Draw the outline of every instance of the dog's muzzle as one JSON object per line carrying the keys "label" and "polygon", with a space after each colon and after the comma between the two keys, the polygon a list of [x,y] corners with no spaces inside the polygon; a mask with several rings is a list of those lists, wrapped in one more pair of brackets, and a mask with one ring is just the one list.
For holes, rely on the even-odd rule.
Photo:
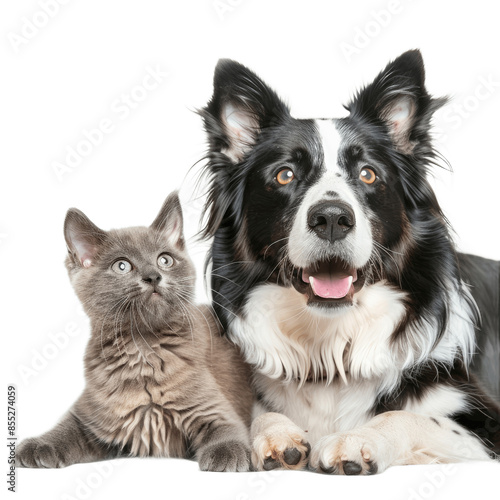
{"label": "dog's muzzle", "polygon": [[307,218],[307,222],[310,230],[314,232],[318,237],[333,243],[346,237],[347,235],[355,226],[356,221],[354,212],[350,206],[345,203],[337,201],[326,201],[317,204],[311,207],[308,212]]}
{"label": "dog's muzzle", "polygon": [[[293,280],[294,288],[308,298],[308,305],[324,308],[334,309],[348,305],[352,305],[354,294],[362,288],[364,283],[364,274],[362,269],[358,269],[339,257],[338,250],[333,250],[356,226],[356,219],[354,211],[349,204],[338,200],[329,200],[320,202],[310,207],[307,213],[307,223],[309,231],[322,241],[317,243],[325,250],[322,257],[318,260],[303,268],[296,271]],[[331,257],[325,259],[324,254],[329,252],[324,246],[331,246]]]}

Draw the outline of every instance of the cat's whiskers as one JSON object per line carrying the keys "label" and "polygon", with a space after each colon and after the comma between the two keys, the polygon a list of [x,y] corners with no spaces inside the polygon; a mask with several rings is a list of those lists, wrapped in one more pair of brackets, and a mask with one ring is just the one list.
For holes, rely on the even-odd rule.
{"label": "cat's whiskers", "polygon": [[136,348],[140,355],[149,366],[153,369],[153,367],[149,362],[146,357],[143,353],[136,341],[133,330],[134,330],[134,322],[132,312],[132,306],[129,311],[130,317],[130,330],[131,336]]}
{"label": "cat's whiskers", "polygon": [[[210,288],[210,291],[215,293],[218,295],[219,295],[229,303],[229,304],[234,305],[230,300],[225,297],[225,295],[212,288]],[[225,307],[221,304],[216,301],[215,300],[212,295],[211,301],[212,299],[212,302],[218,305],[227,311],[236,316],[236,314],[230,310]]]}
{"label": "cat's whiskers", "polygon": [[[121,312],[124,307],[126,307],[126,305],[128,297],[123,297],[119,302],[119,304],[116,310],[113,320],[113,332],[115,341],[114,342],[118,351],[119,357],[121,358],[123,354],[120,348],[120,344],[117,333],[117,323],[119,314],[121,318]],[[123,337],[122,339],[122,344],[123,342]],[[121,326],[121,321],[120,324]]]}
{"label": "cat's whiskers", "polygon": [[230,304],[234,306],[233,302],[226,298],[223,294],[216,290],[212,288],[210,288],[211,291],[217,293],[217,295],[219,295],[223,298]]}
{"label": "cat's whiskers", "polygon": [[120,349],[120,343],[118,337],[118,318],[120,319],[119,326],[120,337],[125,354],[127,355],[127,359],[131,359],[125,348],[126,343],[123,334],[122,328],[123,322],[125,315],[126,310],[130,304],[130,298],[132,294],[141,289],[137,286],[131,288],[126,296],[119,299],[118,302],[119,305],[115,314],[113,321],[113,331],[116,344],[118,351],[120,359],[123,355]]}
{"label": "cat's whiskers", "polygon": [[141,308],[141,306],[145,308],[148,312],[148,313],[152,314],[152,312],[148,309],[147,304],[142,304],[139,307],[136,303],[136,308],[143,323],[146,328],[152,333],[155,338],[159,340],[158,336],[147,319],[143,314]]}
{"label": "cat's whiskers", "polygon": [[188,321],[190,328],[191,336],[191,340],[193,343],[195,338],[194,335],[194,331],[193,324],[189,310],[182,301],[181,299],[179,302],[181,306],[185,311],[186,317]]}
{"label": "cat's whiskers", "polygon": [[[186,314],[184,310],[181,307],[181,311],[183,318],[186,318]],[[181,335],[172,329],[172,333],[175,333],[179,338],[183,337]],[[173,298],[174,302],[176,301],[176,298]]]}
{"label": "cat's whiskers", "polygon": [[108,359],[106,356],[104,349],[103,339],[103,335],[104,327],[106,323],[106,319],[113,310],[121,305],[126,298],[121,298],[116,301],[116,302],[107,312],[101,322],[100,337],[101,352],[107,365],[108,363]]}
{"label": "cat's whiskers", "polygon": [[[128,296],[124,297],[119,307],[116,312],[113,324],[114,335],[120,359],[121,359],[125,352],[128,361],[130,358],[130,356],[126,349],[126,343],[122,328],[127,310],[131,311],[130,310],[129,295]],[[120,348],[120,339],[123,349],[123,354]],[[118,339],[118,332],[120,337]]]}
{"label": "cat's whiskers", "polygon": [[189,297],[181,293],[178,294],[185,300],[201,314],[204,320],[208,327],[210,337],[211,345],[211,350],[213,350],[213,340],[212,329],[210,323],[201,309],[195,303],[191,301]]}
{"label": "cat's whiskers", "polygon": [[189,312],[189,311],[185,305],[179,297],[176,297],[177,301],[183,312],[184,316],[187,320],[190,328],[192,342],[194,342],[194,333],[193,326]]}
{"label": "cat's whiskers", "polygon": [[120,318],[119,329],[120,336],[121,340],[125,353],[127,356],[127,361],[129,361],[130,360],[130,356],[127,351],[126,348],[126,344],[122,328],[125,317],[125,313],[128,305],[128,301],[127,299],[119,309]]}
{"label": "cat's whiskers", "polygon": [[175,282],[194,281],[193,277],[189,276],[187,276],[183,278],[177,278],[176,277]]}
{"label": "cat's whiskers", "polygon": [[[144,337],[141,332],[140,328],[137,325],[137,331],[148,348],[150,349],[151,353],[152,353],[158,357],[160,357],[157,352],[153,349]],[[132,301],[131,304],[131,311],[135,306],[135,310],[140,313],[140,311],[136,301]],[[147,363],[154,369],[155,368],[151,365],[147,359],[147,355],[146,357],[141,351],[141,353]],[[136,324],[135,320],[134,319],[134,324]],[[134,315],[135,318],[138,315]]]}
{"label": "cat's whiskers", "polygon": [[218,274],[212,272],[211,275],[214,276],[215,276],[228,281],[236,285],[241,288],[241,285],[233,280],[222,275]]}
{"label": "cat's whiskers", "polygon": [[211,306],[208,310],[210,314],[215,320],[218,324],[220,328],[220,332],[221,331],[225,330],[218,316],[215,311]]}
{"label": "cat's whiskers", "polygon": [[224,265],[217,268],[213,268],[211,271],[211,272],[218,271],[226,267],[239,264],[255,264],[255,261],[247,260],[245,261],[235,261]]}

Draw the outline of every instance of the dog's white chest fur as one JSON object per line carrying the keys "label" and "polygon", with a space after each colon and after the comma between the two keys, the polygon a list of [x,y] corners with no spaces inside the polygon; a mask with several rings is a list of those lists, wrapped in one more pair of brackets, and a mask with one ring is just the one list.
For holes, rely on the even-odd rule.
{"label": "dog's white chest fur", "polygon": [[[302,429],[307,431],[308,441],[313,445],[322,437],[333,433],[352,429],[367,422],[371,416],[370,412],[374,407],[379,381],[352,381],[347,386],[342,380],[338,380],[332,384],[328,385],[324,383],[307,383],[300,387],[297,382],[281,383],[262,375],[255,375],[255,385],[258,392],[271,399],[275,410],[287,416]],[[258,405],[256,409],[255,416],[266,411],[265,407]]]}
{"label": "dog's white chest fur", "polygon": [[[270,405],[266,408],[283,413],[308,432],[310,443],[330,433],[352,429],[367,422],[371,416],[379,395],[397,389],[403,371],[427,359],[442,363],[451,363],[459,350],[465,353],[472,351],[473,331],[465,313],[467,309],[460,296],[452,294],[452,307],[448,330],[435,347],[436,326],[430,323],[409,327],[406,337],[399,341],[393,339],[393,334],[405,315],[405,293],[381,281],[363,288],[356,296],[354,306],[334,316],[320,315],[307,306],[305,297],[292,289],[269,284],[258,287],[251,293],[244,309],[244,314],[234,319],[231,325],[231,338],[241,347],[247,361],[254,366],[256,389]],[[444,414],[463,405],[463,398],[456,395],[455,389],[443,388],[417,403],[411,403],[411,412]],[[443,408],[439,401],[447,401],[447,408]],[[407,339],[419,339],[418,344]],[[317,382],[305,382],[312,378]]]}
{"label": "dog's white chest fur", "polygon": [[407,354],[400,351],[390,344],[392,334],[404,316],[404,293],[382,282],[366,287],[357,294],[354,305],[335,315],[322,315],[307,306],[305,297],[294,289],[273,285],[262,285],[252,292],[245,306],[243,315],[231,323],[231,337],[242,349],[247,360],[261,373],[271,378],[291,380],[305,380],[311,375],[331,383],[337,376],[347,381],[347,373],[354,379],[371,379],[384,377],[386,383],[395,384],[391,377],[399,378],[400,369],[406,362]]}

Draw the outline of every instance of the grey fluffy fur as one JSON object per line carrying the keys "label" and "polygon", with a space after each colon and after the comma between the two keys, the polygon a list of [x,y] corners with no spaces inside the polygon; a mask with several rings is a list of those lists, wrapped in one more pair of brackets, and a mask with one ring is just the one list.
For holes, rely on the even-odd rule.
{"label": "grey fluffy fur", "polygon": [[[67,267],[72,284],[91,321],[92,331],[85,356],[86,386],[83,393],[59,424],[42,436],[25,440],[18,447],[16,461],[17,467],[60,467],[121,456],[195,457],[203,470],[228,471],[244,471],[249,469],[249,429],[252,401],[248,369],[234,346],[219,335],[218,326],[209,307],[195,305],[193,300],[194,268],[186,252],[182,231],[182,213],[178,197],[176,192],[168,197],[152,226],[104,231],[95,226],[83,213],[75,209],[69,210],[65,222],[65,235],[68,247]],[[116,263],[125,259],[133,265],[129,273],[116,273]],[[172,267],[160,268],[158,259],[164,253],[174,258]]]}

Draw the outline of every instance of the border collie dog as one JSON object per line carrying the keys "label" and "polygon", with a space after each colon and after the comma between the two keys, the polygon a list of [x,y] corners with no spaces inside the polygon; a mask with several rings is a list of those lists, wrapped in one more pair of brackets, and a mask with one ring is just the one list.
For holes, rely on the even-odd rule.
{"label": "border collie dog", "polygon": [[[424,66],[420,52],[412,49],[391,63],[346,106],[349,116],[337,119],[295,119],[274,91],[249,69],[231,60],[221,60],[215,70],[213,98],[201,112],[209,139],[208,170],[210,185],[204,236],[214,238],[209,258],[214,307],[229,337],[239,346],[254,370],[254,385],[258,400],[253,427],[253,465],[258,469],[309,467],[318,471],[337,474],[371,474],[392,465],[494,458],[500,451],[500,408],[485,392],[468,369],[475,350],[476,304],[462,278],[449,227],[426,176],[438,159],[429,135],[432,113],[446,101],[430,97],[424,85]],[[498,377],[498,366],[487,368]]]}

